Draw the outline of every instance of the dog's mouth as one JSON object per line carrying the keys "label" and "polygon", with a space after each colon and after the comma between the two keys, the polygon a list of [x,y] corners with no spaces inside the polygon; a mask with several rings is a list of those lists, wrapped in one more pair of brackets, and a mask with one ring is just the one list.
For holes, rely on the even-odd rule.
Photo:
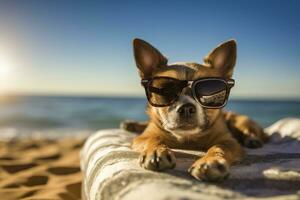
{"label": "dog's mouth", "polygon": [[187,124],[182,124],[176,127],[176,129],[187,130],[194,129],[198,127],[196,124],[186,123]]}
{"label": "dog's mouth", "polygon": [[199,130],[203,131],[209,128],[210,126],[208,121],[207,120],[203,123],[199,124],[200,123],[184,122],[179,124],[175,127],[174,128],[174,129],[181,130],[185,131],[198,129]]}

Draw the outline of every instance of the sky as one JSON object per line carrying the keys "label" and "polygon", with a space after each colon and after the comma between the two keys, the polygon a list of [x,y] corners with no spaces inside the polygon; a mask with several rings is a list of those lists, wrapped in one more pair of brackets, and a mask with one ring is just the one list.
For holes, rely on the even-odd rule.
{"label": "sky", "polygon": [[236,80],[236,85],[232,91],[232,97],[241,98],[295,98],[300,99],[300,11],[300,1],[293,0],[283,1],[259,1],[220,1],[216,0],[208,1],[117,1],[113,0],[105,1],[61,1],[55,0],[43,1],[1,0],[0,5],[0,94],[37,94],[138,96],[145,95],[135,66],[132,50],[132,40],[137,37],[146,40],[155,46],[169,59],[169,63],[183,61],[191,61],[201,63],[204,56],[220,43],[232,38],[236,39],[238,44],[238,59],[233,78]]}

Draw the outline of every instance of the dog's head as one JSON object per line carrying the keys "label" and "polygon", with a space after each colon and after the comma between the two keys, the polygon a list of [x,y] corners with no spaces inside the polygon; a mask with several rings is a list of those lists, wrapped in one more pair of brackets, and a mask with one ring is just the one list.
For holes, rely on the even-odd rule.
{"label": "dog's head", "polygon": [[[229,79],[232,75],[236,60],[236,42],[233,40],[228,41],[218,46],[205,57],[203,64],[182,62],[173,64],[168,64],[167,58],[162,55],[158,50],[148,43],[139,39],[135,39],[133,42],[135,61],[140,75],[142,79],[149,79],[155,77],[169,77],[181,80],[194,80],[207,77],[217,77]],[[190,87],[185,87],[175,102],[168,106],[160,107],[156,107],[149,105],[148,112],[151,119],[160,122],[163,128],[178,137],[195,134],[198,134],[209,128],[214,122],[220,114],[220,109],[208,109],[201,106],[194,98],[193,98]]]}

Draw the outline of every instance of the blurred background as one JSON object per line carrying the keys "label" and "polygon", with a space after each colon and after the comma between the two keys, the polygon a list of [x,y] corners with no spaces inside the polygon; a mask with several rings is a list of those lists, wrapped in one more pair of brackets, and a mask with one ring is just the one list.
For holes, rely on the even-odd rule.
{"label": "blurred background", "polygon": [[150,42],[169,58],[169,62],[186,61],[202,62],[202,58],[212,49],[223,41],[234,38],[238,41],[238,60],[234,76],[236,84],[231,93],[230,101],[226,109],[249,115],[266,127],[282,117],[300,117],[300,59],[300,22],[300,2],[295,0],[283,1],[217,1],[133,1],[60,1],[56,0],[48,1],[0,1],[0,135],[36,133],[48,134],[77,134],[103,128],[116,128],[123,119],[147,120],[145,113],[146,98],[138,76],[132,54],[132,39],[138,37]]}

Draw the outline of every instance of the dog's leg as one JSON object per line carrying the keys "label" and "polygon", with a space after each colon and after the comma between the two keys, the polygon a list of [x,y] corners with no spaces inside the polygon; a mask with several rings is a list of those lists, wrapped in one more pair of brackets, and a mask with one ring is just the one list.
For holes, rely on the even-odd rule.
{"label": "dog's leg", "polygon": [[138,133],[142,133],[146,128],[148,124],[148,121],[142,121],[144,122],[130,120],[126,120],[122,122],[121,121],[120,127],[121,129],[131,132]]}
{"label": "dog's leg", "polygon": [[219,181],[227,178],[229,174],[229,167],[235,162],[240,161],[244,154],[244,151],[237,141],[231,138],[219,142],[215,145],[208,149],[207,154],[203,157],[196,161],[189,170],[189,173],[194,177],[199,180],[208,181]]}
{"label": "dog's leg", "polygon": [[174,168],[176,164],[174,153],[165,145],[161,137],[160,137],[156,135],[145,132],[141,135],[137,137],[133,140],[132,149],[139,152],[140,154],[139,162],[141,167],[151,170],[156,171],[162,171],[162,170]]}
{"label": "dog's leg", "polygon": [[224,112],[224,116],[228,127],[233,136],[243,145],[250,148],[258,148],[262,146],[267,140],[268,138],[266,134],[264,132],[262,127],[254,121],[247,116],[231,112]]}

